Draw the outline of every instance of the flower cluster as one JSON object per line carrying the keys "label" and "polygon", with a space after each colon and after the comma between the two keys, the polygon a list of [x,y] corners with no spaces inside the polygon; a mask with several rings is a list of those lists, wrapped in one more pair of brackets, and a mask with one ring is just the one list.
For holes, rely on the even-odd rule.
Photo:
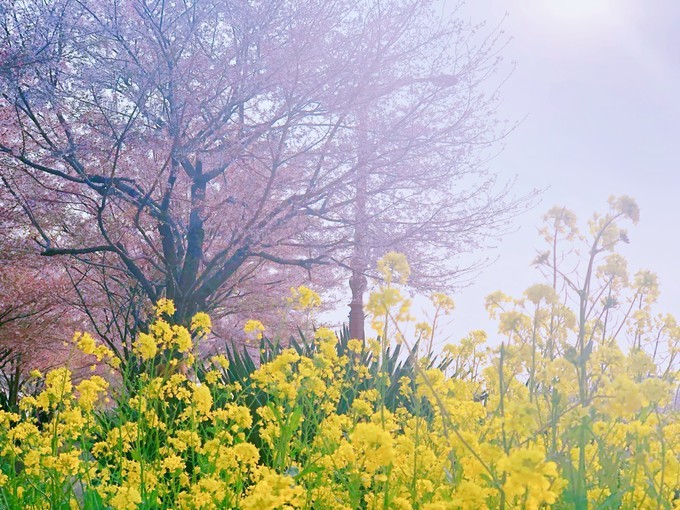
{"label": "flower cluster", "polygon": [[[355,339],[338,339],[330,329],[319,328],[309,349],[286,348],[244,377],[236,377],[228,358],[219,355],[199,364],[191,355],[193,340],[211,330],[207,315],[197,314],[188,329],[165,320],[173,309],[171,301],[161,303],[156,321],[135,342],[135,354],[150,364],[142,375],[122,373],[123,381],[113,389],[97,374],[76,384],[69,370],[63,367],[47,372],[42,393],[22,399],[20,413],[0,412],[0,500],[10,508],[111,508],[116,510],[146,508],[216,509],[389,509],[571,508],[582,489],[592,507],[674,508],[680,483],[680,425],[668,402],[675,374],[661,373],[652,359],[637,350],[627,354],[612,345],[595,345],[586,361],[593,388],[586,403],[579,396],[578,363],[550,354],[548,342],[525,343],[523,334],[549,318],[534,306],[534,316],[525,315],[514,301],[498,295],[491,301],[511,338],[499,348],[488,347],[484,332],[474,332],[460,343],[445,348],[438,362],[411,352],[412,376],[391,367],[386,346]],[[154,363],[168,363],[158,353],[171,348],[186,370],[155,370]],[[528,301],[556,305],[544,288],[528,291]],[[80,334],[80,347],[96,357],[97,343]],[[444,296],[436,296],[442,307],[453,306]],[[101,405],[107,396],[115,400],[115,405]],[[252,332],[263,331],[255,320]],[[390,318],[390,306],[380,311]]]}

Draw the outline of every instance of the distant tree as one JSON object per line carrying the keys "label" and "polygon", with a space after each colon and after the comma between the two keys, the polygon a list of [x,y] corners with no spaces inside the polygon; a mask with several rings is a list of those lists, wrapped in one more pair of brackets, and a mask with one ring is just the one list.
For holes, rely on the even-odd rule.
{"label": "distant tree", "polygon": [[0,181],[0,408],[14,408],[17,404],[21,388],[31,368],[44,369],[65,355],[62,343],[73,334],[73,328],[78,315],[69,305],[69,299],[73,297],[73,289],[65,268],[39,256],[35,251],[32,239],[27,235],[28,231],[19,220],[25,214]]}
{"label": "distant tree", "polygon": [[439,16],[432,1],[275,0],[271,2],[204,0],[190,2],[29,0],[6,5],[0,12],[0,172],[23,208],[45,257],[68,256],[75,260],[73,277],[85,305],[113,299],[117,316],[135,327],[142,321],[144,304],[164,296],[176,301],[176,321],[185,322],[199,309],[227,315],[245,301],[249,307],[265,306],[282,291],[314,270],[329,285],[334,271],[317,267],[333,261],[352,273],[356,299],[363,294],[363,279],[383,250],[400,249],[409,253],[418,285],[434,287],[451,283],[444,260],[473,246],[513,210],[503,190],[494,195],[492,178],[485,177],[479,165],[480,150],[494,140],[493,95],[485,97],[480,86],[497,64],[494,38],[475,44],[476,30],[456,18]]}
{"label": "distant tree", "polygon": [[360,73],[354,80],[356,101],[352,108],[354,156],[352,179],[334,209],[329,205],[326,218],[351,240],[350,249],[336,256],[351,272],[350,335],[364,338],[363,298],[368,278],[381,279],[375,269],[378,259],[391,250],[406,254],[412,269],[410,285],[420,290],[451,290],[469,267],[460,267],[455,261],[457,256],[482,245],[516,211],[521,202],[508,200],[507,189],[499,189],[494,176],[486,173],[484,167],[487,150],[503,133],[493,116],[498,97],[487,79],[499,70],[499,33],[494,32],[475,42],[476,29],[455,18],[455,8],[450,19],[442,19],[427,5],[392,2],[368,12],[365,19],[376,30],[367,41],[360,41],[360,56],[366,64],[358,66]]}

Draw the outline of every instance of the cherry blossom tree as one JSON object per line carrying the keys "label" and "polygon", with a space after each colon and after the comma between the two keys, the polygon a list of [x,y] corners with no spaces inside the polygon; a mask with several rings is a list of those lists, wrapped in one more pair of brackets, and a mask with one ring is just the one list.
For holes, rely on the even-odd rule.
{"label": "cherry blossom tree", "polygon": [[322,228],[341,232],[349,248],[335,253],[334,260],[349,271],[352,297],[349,327],[351,337],[364,338],[364,315],[363,298],[369,279],[381,279],[375,264],[388,251],[405,253],[413,270],[409,284],[419,290],[450,291],[460,282],[460,274],[472,269],[456,261],[458,255],[484,245],[490,234],[501,230],[505,221],[521,208],[529,197],[514,201],[508,198],[508,189],[498,185],[495,177],[484,170],[488,150],[508,132],[493,119],[499,92],[490,85],[499,67],[502,32],[493,31],[482,38],[474,27],[457,18],[455,9],[450,19],[443,19],[423,4],[389,2],[365,13],[364,22],[374,30],[360,42],[358,72],[352,84],[355,98],[348,119],[353,128],[351,143],[353,172],[348,186],[337,189],[320,211],[326,221]]}
{"label": "cherry blossom tree", "polygon": [[18,203],[0,181],[0,408],[14,408],[17,404],[21,388],[28,377],[30,368],[45,369],[59,359],[64,359],[65,353],[62,344],[72,333],[79,314],[68,305],[74,291],[64,267],[38,255],[33,247],[33,242],[27,235],[28,231],[20,220],[25,215]]}
{"label": "cherry blossom tree", "polygon": [[456,18],[439,15],[431,1],[289,0],[226,2],[219,0],[170,1],[116,0],[111,2],[30,0],[4,6],[0,14],[2,41],[0,52],[0,172],[21,208],[44,257],[73,260],[71,275],[83,304],[116,302],[117,317],[136,327],[144,320],[144,307],[163,296],[175,300],[177,321],[186,322],[198,309],[222,316],[240,308],[268,307],[286,288],[312,274],[329,286],[340,272],[328,268],[331,262],[352,273],[356,297],[363,293],[363,279],[380,253],[395,248],[409,253],[417,282],[429,288],[450,283],[441,261],[474,245],[515,207],[481,170],[480,153],[498,136],[493,123],[494,95],[485,96],[480,86],[498,63],[496,38],[479,39],[474,29]]}

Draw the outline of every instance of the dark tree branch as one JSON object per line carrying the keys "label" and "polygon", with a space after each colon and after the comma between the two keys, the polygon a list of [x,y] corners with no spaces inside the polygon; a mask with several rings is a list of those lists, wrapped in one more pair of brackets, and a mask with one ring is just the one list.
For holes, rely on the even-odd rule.
{"label": "dark tree branch", "polygon": [[42,251],[40,255],[47,256],[70,255],[79,255],[96,253],[103,252],[116,252],[117,250],[113,246],[105,245],[99,245],[101,246],[96,246],[84,248],[48,248]]}

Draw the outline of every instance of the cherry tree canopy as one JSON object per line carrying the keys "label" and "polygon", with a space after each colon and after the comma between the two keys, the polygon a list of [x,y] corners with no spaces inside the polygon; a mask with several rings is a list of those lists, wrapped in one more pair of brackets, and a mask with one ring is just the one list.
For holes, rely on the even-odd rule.
{"label": "cherry tree canopy", "polygon": [[175,300],[179,322],[201,309],[229,313],[243,297],[271,298],[297,278],[316,273],[325,282],[349,269],[360,281],[385,251],[398,250],[409,255],[416,285],[430,287],[450,285],[453,273],[443,261],[474,245],[500,223],[515,206],[502,190],[494,196],[493,178],[482,172],[479,157],[497,135],[493,114],[495,95],[485,96],[481,87],[498,62],[496,39],[479,37],[474,28],[454,17],[443,17],[433,2],[421,0],[274,0],[262,1],[28,0],[4,5],[0,11],[0,169],[4,184],[20,204],[44,256],[70,256],[82,266],[80,283],[97,282],[80,296],[101,291],[121,302],[133,295],[152,302],[163,296]]}

